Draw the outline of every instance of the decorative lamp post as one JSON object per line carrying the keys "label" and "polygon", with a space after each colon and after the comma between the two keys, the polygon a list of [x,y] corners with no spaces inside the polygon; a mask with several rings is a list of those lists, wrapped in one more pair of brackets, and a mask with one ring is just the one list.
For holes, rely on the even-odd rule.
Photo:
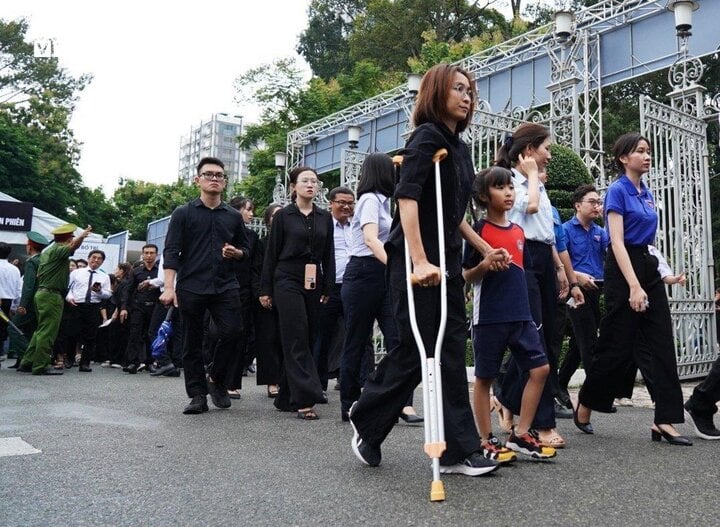
{"label": "decorative lamp post", "polygon": [[347,127],[348,137],[348,142],[351,149],[355,149],[358,147],[360,136],[362,129],[359,125],[352,124]]}
{"label": "decorative lamp post", "polygon": [[409,93],[414,97],[416,96],[419,90],[422,77],[420,74],[414,73],[409,73],[407,76],[407,88]]}
{"label": "decorative lamp post", "polygon": [[687,39],[691,34],[693,12],[699,8],[699,4],[694,0],[670,0],[666,8],[674,13],[675,21],[675,27],[677,32],[677,36],[682,39]]}
{"label": "decorative lamp post", "polygon": [[561,42],[565,42],[569,40],[573,34],[574,14],[572,11],[566,10],[559,10],[554,15],[555,30],[554,33],[555,37]]}
{"label": "decorative lamp post", "polygon": [[276,171],[275,186],[273,190],[273,201],[282,205],[287,204],[287,194],[282,175],[286,165],[287,157],[285,152],[275,152],[274,154]]}

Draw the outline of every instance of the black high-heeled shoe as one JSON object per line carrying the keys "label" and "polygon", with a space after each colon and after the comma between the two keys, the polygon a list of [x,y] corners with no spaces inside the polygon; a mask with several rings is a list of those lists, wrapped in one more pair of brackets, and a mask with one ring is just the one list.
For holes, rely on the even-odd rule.
{"label": "black high-heeled shoe", "polygon": [[686,446],[692,446],[693,444],[692,440],[687,437],[682,435],[674,436],[662,429],[660,425],[654,424],[658,429],[656,430],[651,428],[651,440],[654,442],[661,442],[662,437],[669,443],[673,445]]}
{"label": "black high-heeled shoe", "polygon": [[403,412],[400,414],[400,418],[405,422],[409,424],[417,424],[422,423],[424,422],[424,418],[415,414],[407,414]]}
{"label": "black high-heeled shoe", "polygon": [[586,434],[590,434],[590,435],[594,434],[594,428],[590,422],[584,423],[580,423],[578,416],[578,409],[580,404],[579,402],[577,407],[573,407],[573,421],[576,427]]}

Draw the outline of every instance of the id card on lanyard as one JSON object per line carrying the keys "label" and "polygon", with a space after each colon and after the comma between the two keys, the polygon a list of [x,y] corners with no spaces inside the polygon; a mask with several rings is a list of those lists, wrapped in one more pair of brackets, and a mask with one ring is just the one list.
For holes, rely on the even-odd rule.
{"label": "id card on lanyard", "polygon": [[316,224],[316,216],[313,204],[312,217],[312,229],[308,223],[308,217],[302,215],[306,224],[306,231],[308,234],[308,252],[310,255],[311,263],[305,264],[304,281],[304,288],[307,290],[313,290],[316,288],[317,278],[317,263],[312,263],[313,255],[313,247]]}

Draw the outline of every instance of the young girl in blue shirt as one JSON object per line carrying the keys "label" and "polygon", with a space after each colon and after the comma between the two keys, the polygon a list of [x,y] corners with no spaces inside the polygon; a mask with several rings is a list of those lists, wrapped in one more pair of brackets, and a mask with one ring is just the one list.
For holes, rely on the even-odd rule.
{"label": "young girl in blue shirt", "polygon": [[579,403],[574,416],[575,425],[587,434],[594,433],[590,420],[591,410],[610,413],[614,397],[618,392],[628,362],[633,358],[645,377],[651,381],[648,387],[655,402],[655,414],[650,436],[654,442],[663,438],[673,445],[692,445],[692,441],[678,433],[672,423],[683,423],[683,397],[678,376],[671,319],[665,286],[658,271],[658,259],[649,252],[648,247],[654,240],[658,223],[658,217],[654,197],[642,180],[642,176],[650,170],[651,156],[649,141],[637,133],[628,133],[618,138],[613,149],[616,164],[622,173],[608,189],[605,201],[605,213],[611,244],[606,256],[605,271],[605,292],[607,315],[601,320],[599,339],[592,363],[587,370],[587,378],[579,394]]}

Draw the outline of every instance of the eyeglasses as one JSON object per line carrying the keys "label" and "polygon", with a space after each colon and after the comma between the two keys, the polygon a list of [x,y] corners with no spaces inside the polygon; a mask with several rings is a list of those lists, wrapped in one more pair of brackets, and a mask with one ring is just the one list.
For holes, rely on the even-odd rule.
{"label": "eyeglasses", "polygon": [[587,203],[594,207],[599,207],[603,205],[603,200],[599,199],[601,200],[589,199],[591,200],[584,200],[583,203]]}
{"label": "eyeglasses", "polygon": [[474,93],[470,87],[467,87],[463,84],[459,83],[452,86],[452,89],[459,93],[461,97],[465,97],[467,95],[472,101],[474,98]]}
{"label": "eyeglasses", "polygon": [[214,179],[220,180],[224,180],[228,177],[222,172],[204,172],[199,175],[202,177],[206,180],[210,181]]}
{"label": "eyeglasses", "polygon": [[302,184],[310,186],[315,186],[319,185],[319,184],[318,180],[314,179],[300,179],[296,181],[298,184]]}
{"label": "eyeglasses", "polygon": [[333,200],[333,204],[334,203],[342,207],[350,207],[350,208],[354,207],[355,203],[354,201],[337,200]]}

